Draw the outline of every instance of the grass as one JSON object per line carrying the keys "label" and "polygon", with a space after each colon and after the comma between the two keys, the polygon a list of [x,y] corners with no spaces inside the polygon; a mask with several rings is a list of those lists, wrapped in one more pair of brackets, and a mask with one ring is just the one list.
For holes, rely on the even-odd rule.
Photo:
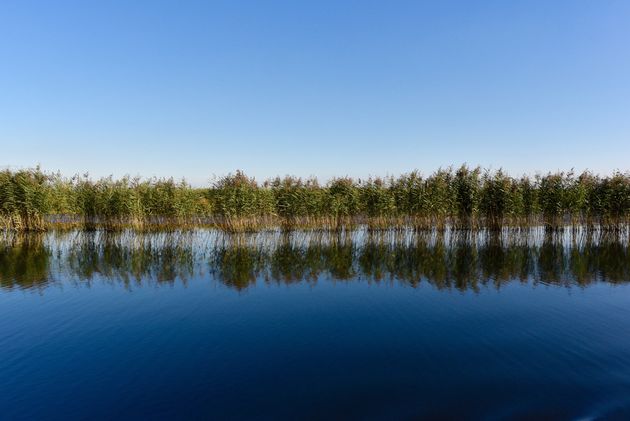
{"label": "grass", "polygon": [[365,225],[370,230],[411,228],[418,229],[494,229],[544,226],[550,231],[581,226],[617,231],[627,229],[630,221],[630,174],[617,172],[609,176],[601,176],[586,172],[580,174],[560,172],[514,178],[500,170],[492,171],[463,166],[439,170],[425,177],[417,171],[395,177],[354,180],[345,176],[321,185],[315,178],[280,177],[260,183],[240,171],[226,176],[207,188],[193,188],[188,183],[167,178],[142,179],[126,177],[115,179],[111,177],[94,180],[85,175],[65,178],[58,174],[46,173],[39,169],[0,172],[0,228],[6,231],[43,231],[47,229],[68,227],[95,230],[115,231],[130,228],[138,230],[173,230],[203,225],[214,226],[228,232],[245,232],[279,228],[342,231]]}

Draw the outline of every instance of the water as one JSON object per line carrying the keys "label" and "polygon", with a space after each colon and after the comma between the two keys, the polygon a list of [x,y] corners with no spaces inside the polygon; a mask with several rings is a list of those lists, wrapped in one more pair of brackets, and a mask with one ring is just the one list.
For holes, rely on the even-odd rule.
{"label": "water", "polygon": [[626,419],[630,417],[630,249],[626,241],[581,235],[505,234],[501,236],[388,233],[372,236],[362,232],[343,235],[281,234],[229,237],[209,230],[182,234],[58,234],[5,238],[0,247],[0,415],[3,419],[91,419],[142,418],[283,419],[337,417],[371,419],[440,418],[490,419],[539,418],[572,419]]}

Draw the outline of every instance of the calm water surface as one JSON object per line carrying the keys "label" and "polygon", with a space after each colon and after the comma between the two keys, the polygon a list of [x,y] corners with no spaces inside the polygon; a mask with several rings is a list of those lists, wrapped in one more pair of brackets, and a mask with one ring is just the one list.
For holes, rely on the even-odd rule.
{"label": "calm water surface", "polygon": [[189,233],[153,234],[54,233],[5,238],[0,244],[0,419],[155,419],[159,418],[280,419],[344,417],[366,419],[446,418],[473,419],[630,419],[630,251],[627,241],[578,235],[506,234],[500,236],[387,233],[371,235],[361,232],[343,235],[281,234],[229,237],[209,230]]}

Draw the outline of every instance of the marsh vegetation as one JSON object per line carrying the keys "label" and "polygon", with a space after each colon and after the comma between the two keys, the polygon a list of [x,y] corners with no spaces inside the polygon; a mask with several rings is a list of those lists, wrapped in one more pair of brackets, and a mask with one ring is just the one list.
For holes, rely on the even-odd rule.
{"label": "marsh vegetation", "polygon": [[52,228],[75,228],[113,231],[129,228],[138,230],[171,229],[211,226],[230,232],[248,232],[280,228],[285,230],[300,229],[336,231],[365,226],[371,230],[392,229],[498,229],[543,226],[550,230],[581,226],[593,229],[620,231],[627,230],[630,219],[630,173],[616,172],[608,177],[586,172],[580,174],[562,172],[515,178],[503,172],[463,166],[457,169],[442,169],[426,177],[416,171],[401,176],[360,180],[336,178],[323,185],[318,180],[293,177],[276,178],[260,183],[240,171],[221,178],[207,188],[194,188],[188,183],[172,179],[104,178],[93,180],[86,175],[67,178],[38,169],[0,172],[0,228],[12,231],[42,231]]}

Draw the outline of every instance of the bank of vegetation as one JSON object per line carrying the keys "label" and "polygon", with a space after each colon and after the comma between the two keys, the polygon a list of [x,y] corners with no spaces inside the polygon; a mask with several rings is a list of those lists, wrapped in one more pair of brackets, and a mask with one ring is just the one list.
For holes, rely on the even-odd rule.
{"label": "bank of vegetation", "polygon": [[322,185],[318,180],[293,177],[276,178],[260,183],[239,171],[224,177],[206,188],[194,188],[184,181],[170,179],[112,178],[91,179],[87,175],[68,178],[36,169],[0,171],[0,229],[16,231],[41,231],[53,228],[80,228],[88,230],[155,229],[179,229],[200,226],[213,226],[229,232],[243,232],[277,228],[288,229],[343,230],[363,225],[373,230],[399,228],[430,229],[500,229],[506,227],[544,226],[551,230],[580,226],[594,229],[611,230],[627,229],[630,221],[630,173],[616,172],[608,177],[590,173],[557,172],[533,176],[513,177],[500,170],[493,171],[463,166],[457,169],[447,168],[426,176],[416,171],[396,177],[366,179],[336,178]]}

